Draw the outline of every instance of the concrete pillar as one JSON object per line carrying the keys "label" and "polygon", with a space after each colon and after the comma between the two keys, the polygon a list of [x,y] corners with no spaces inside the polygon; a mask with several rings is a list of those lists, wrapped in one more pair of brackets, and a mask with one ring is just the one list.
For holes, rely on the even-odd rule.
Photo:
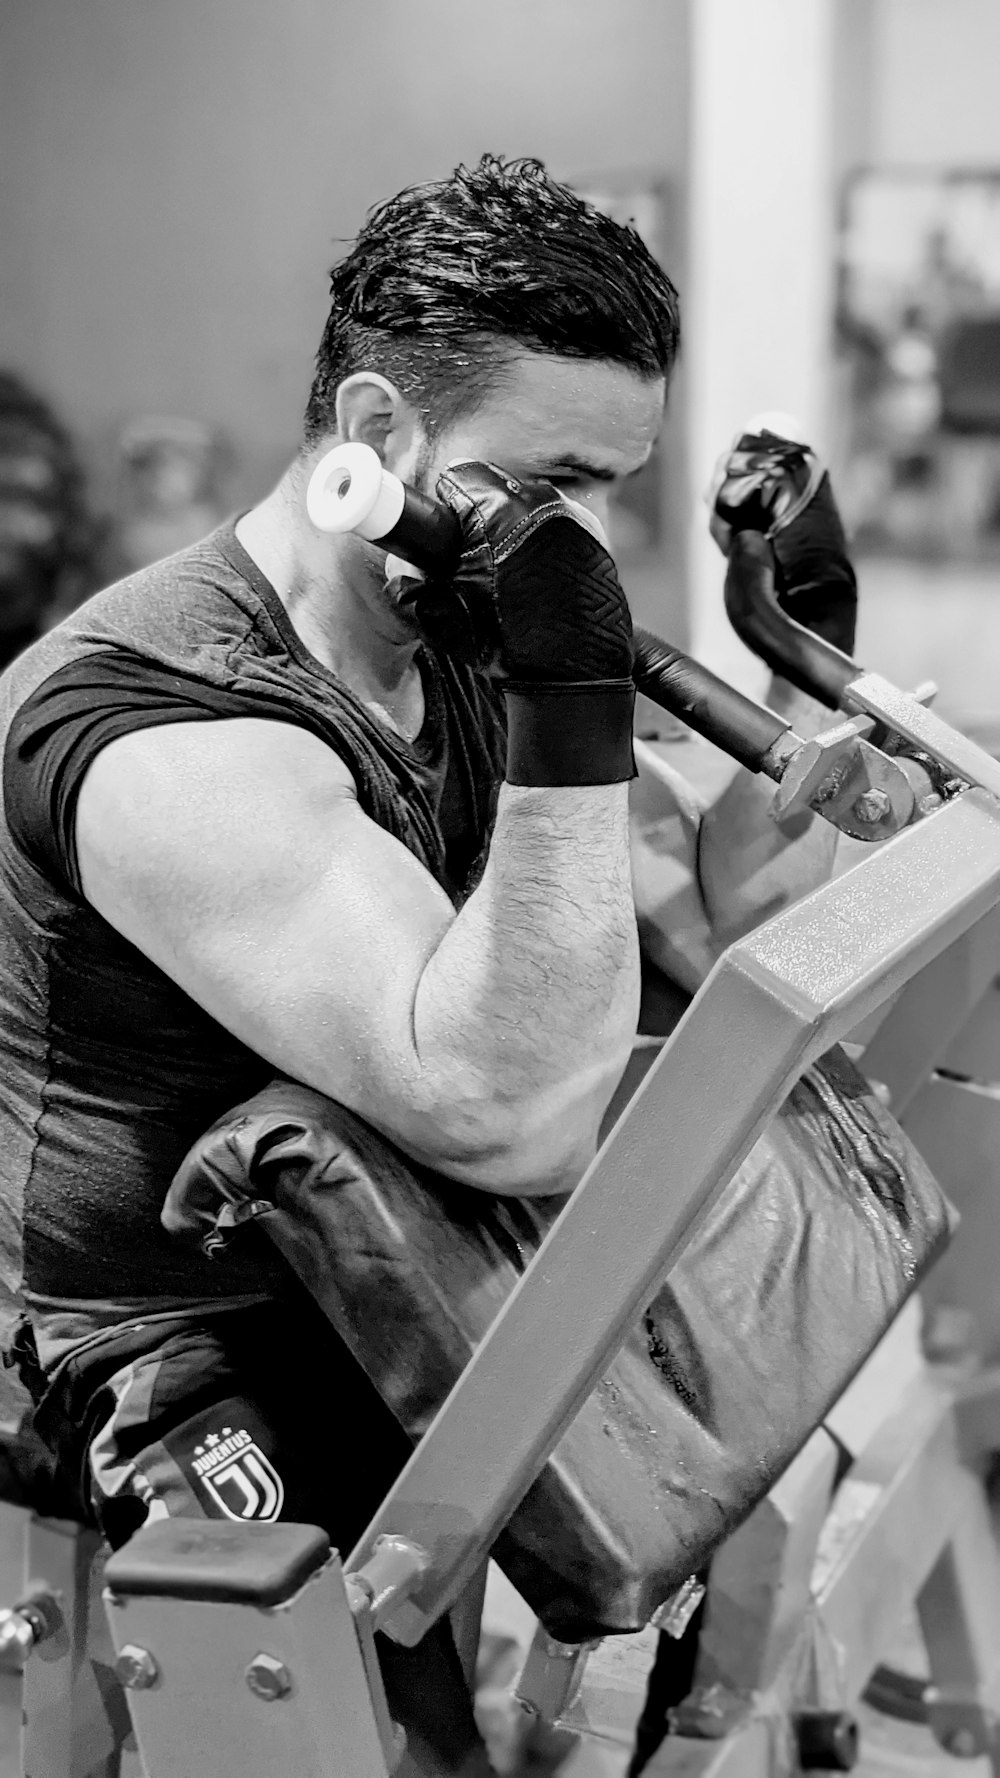
{"label": "concrete pillar", "polygon": [[716,458],[745,420],[761,409],[781,409],[797,415],[821,448],[828,445],[832,373],[835,213],[833,154],[835,0],[695,0],[691,7],[691,103],[689,244],[684,361],[691,524],[689,547],[690,622],[693,653],[756,696],[766,683],[766,672],[731,634],[722,605],[723,560],[708,536],[702,495]]}

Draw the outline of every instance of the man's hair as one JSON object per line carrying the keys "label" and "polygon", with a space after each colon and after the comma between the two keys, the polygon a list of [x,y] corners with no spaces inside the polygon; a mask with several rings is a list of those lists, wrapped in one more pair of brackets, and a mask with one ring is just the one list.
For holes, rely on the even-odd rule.
{"label": "man's hair", "polygon": [[321,343],[305,418],[306,446],[335,429],[335,392],[345,377],[358,370],[376,370],[394,382],[417,409],[431,437],[482,402],[516,349],[620,364],[645,377],[668,376],[679,345],[678,292],[633,228],[617,222],[550,177],[538,159],[507,160],[486,154],[472,170],[462,165],[447,180],[410,187],[370,212],[352,248],[330,273],[331,309]]}

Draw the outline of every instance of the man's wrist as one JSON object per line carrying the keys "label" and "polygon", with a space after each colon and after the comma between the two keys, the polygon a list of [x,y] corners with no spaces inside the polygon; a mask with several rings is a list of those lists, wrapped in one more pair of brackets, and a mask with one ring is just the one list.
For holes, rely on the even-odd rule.
{"label": "man's wrist", "polygon": [[592,682],[507,682],[503,687],[507,706],[508,732],[506,782],[529,787],[583,786],[627,782],[636,775],[632,743],[635,688],[631,679]]}

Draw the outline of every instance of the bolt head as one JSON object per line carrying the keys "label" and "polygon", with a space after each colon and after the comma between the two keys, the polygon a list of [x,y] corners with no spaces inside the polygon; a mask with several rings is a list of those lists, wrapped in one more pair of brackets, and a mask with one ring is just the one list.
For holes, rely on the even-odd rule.
{"label": "bolt head", "polygon": [[855,816],[864,823],[873,825],[885,819],[891,812],[891,802],[887,792],[878,788],[873,788],[862,793],[853,804]]}
{"label": "bolt head", "polygon": [[115,1662],[115,1671],[120,1683],[126,1688],[138,1690],[149,1689],[156,1684],[160,1676],[158,1665],[150,1651],[137,1645],[127,1645],[122,1648]]}
{"label": "bolt head", "polygon": [[292,1691],[292,1680],[290,1672],[281,1661],[266,1653],[259,1653],[245,1670],[246,1683],[253,1694],[264,1701],[277,1701],[287,1696]]}
{"label": "bolt head", "polygon": [[32,1624],[17,1612],[6,1609],[0,1613],[0,1671],[20,1671],[25,1664],[35,1644],[36,1639]]}
{"label": "bolt head", "polygon": [[946,1751],[959,1758],[973,1758],[980,1750],[977,1738],[973,1730],[967,1727],[953,1729],[946,1741]]}

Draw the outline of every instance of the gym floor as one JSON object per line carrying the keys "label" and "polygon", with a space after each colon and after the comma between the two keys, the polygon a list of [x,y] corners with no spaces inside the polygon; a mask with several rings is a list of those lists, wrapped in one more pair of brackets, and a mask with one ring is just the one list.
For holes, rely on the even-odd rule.
{"label": "gym floor", "polygon": [[[625,1778],[629,1757],[627,1743],[619,1747],[607,1741],[573,1744],[551,1735],[527,1749],[519,1748],[522,1726],[511,1706],[509,1688],[534,1632],[534,1618],[498,1570],[492,1567],[485,1611],[478,1711],[498,1771],[505,1778]],[[854,1770],[855,1778],[993,1778],[989,1759],[955,1759],[942,1752],[927,1728],[892,1719],[861,1703],[857,1712],[861,1736],[862,1758]],[[915,1613],[900,1625],[895,1643],[885,1651],[886,1664],[918,1677],[927,1675],[927,1660]]]}

